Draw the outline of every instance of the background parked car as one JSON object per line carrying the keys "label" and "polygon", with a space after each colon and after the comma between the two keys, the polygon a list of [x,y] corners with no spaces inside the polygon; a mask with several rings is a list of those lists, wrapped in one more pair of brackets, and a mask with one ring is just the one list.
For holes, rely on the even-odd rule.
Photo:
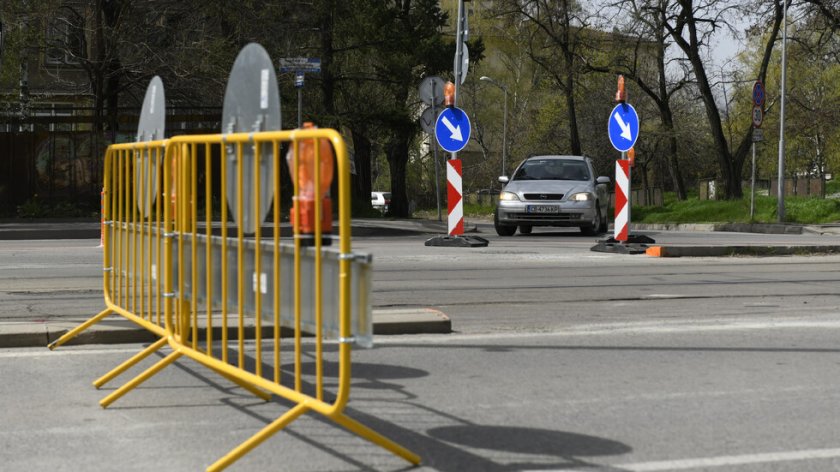
{"label": "background parked car", "polygon": [[497,233],[502,236],[512,236],[518,227],[521,234],[529,234],[534,226],[578,227],[583,234],[592,235],[606,232],[609,197],[608,191],[609,177],[602,176],[596,178],[591,160],[584,156],[552,156],[532,156],[519,165],[511,178],[502,175],[498,180],[506,185],[500,194],[497,208],[494,215],[494,222]]}
{"label": "background parked car", "polygon": [[391,199],[391,192],[378,192],[374,191],[376,192],[371,192],[371,204],[373,208],[385,213],[388,211],[390,205]]}

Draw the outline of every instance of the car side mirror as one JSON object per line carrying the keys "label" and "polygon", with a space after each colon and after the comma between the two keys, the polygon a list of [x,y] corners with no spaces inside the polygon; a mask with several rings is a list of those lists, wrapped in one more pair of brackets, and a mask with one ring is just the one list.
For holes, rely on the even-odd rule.
{"label": "car side mirror", "polygon": [[609,177],[605,176],[599,176],[598,178],[597,176],[596,183],[599,184],[609,184],[611,181]]}
{"label": "car side mirror", "polygon": [[499,176],[498,178],[498,182],[505,184],[509,183],[509,177],[507,176]]}

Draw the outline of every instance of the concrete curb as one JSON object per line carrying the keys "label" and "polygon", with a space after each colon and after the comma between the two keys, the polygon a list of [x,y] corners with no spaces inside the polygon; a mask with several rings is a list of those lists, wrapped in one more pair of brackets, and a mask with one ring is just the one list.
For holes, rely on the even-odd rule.
{"label": "concrete curb", "polygon": [[806,234],[823,235],[840,234],[840,225],[836,224],[816,225],[786,224],[756,223],[751,224],[745,223],[710,223],[688,224],[669,223],[665,224],[639,224],[631,223],[631,229],[640,230],[665,231],[732,232],[768,234]]}
{"label": "concrete curb", "polygon": [[[373,323],[374,335],[425,334],[447,334],[453,332],[450,318],[440,311],[429,308],[373,310]],[[0,348],[45,347],[85,320],[69,320],[64,319],[53,321],[0,321]],[[156,341],[157,337],[152,333],[117,315],[112,315],[99,322],[70,341],[67,345],[140,343]],[[273,327],[263,327],[263,339],[273,337]],[[245,326],[246,336],[252,337],[256,328],[253,325]],[[290,337],[294,334],[289,330],[284,329],[281,337]],[[214,331],[214,338],[219,340],[221,331],[217,327]],[[236,327],[231,325],[229,329],[230,336],[234,336]]]}
{"label": "concrete curb", "polygon": [[833,245],[817,246],[808,246],[653,246],[647,249],[646,254],[655,257],[711,257],[734,256],[776,256],[822,254],[840,254],[840,246]]}

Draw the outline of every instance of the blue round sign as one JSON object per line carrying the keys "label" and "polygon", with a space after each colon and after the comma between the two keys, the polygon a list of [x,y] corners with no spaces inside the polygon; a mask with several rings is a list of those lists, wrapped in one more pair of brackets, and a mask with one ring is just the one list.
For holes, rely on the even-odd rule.
{"label": "blue round sign", "polygon": [[614,148],[620,152],[625,152],[629,150],[634,146],[639,134],[639,119],[635,110],[630,104],[624,103],[620,103],[611,111],[608,123],[608,132],[610,141]]}
{"label": "blue round sign", "polygon": [[464,148],[469,140],[471,131],[470,121],[466,113],[459,108],[445,108],[438,117],[435,126],[435,137],[440,146],[447,152],[457,152]]}

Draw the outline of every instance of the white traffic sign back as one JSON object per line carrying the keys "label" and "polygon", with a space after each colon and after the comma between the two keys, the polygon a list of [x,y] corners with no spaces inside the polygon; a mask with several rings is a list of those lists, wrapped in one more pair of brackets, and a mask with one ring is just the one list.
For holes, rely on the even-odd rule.
{"label": "white traffic sign back", "polygon": [[634,146],[639,134],[639,119],[635,110],[630,104],[624,103],[619,103],[610,113],[608,124],[608,132],[610,141],[614,148],[620,152],[626,152]]}
{"label": "white traffic sign back", "polygon": [[439,144],[445,151],[454,153],[459,151],[464,148],[469,140],[471,131],[471,127],[469,119],[466,113],[459,108],[454,107],[452,108],[445,108],[438,117],[435,126],[435,136]]}

